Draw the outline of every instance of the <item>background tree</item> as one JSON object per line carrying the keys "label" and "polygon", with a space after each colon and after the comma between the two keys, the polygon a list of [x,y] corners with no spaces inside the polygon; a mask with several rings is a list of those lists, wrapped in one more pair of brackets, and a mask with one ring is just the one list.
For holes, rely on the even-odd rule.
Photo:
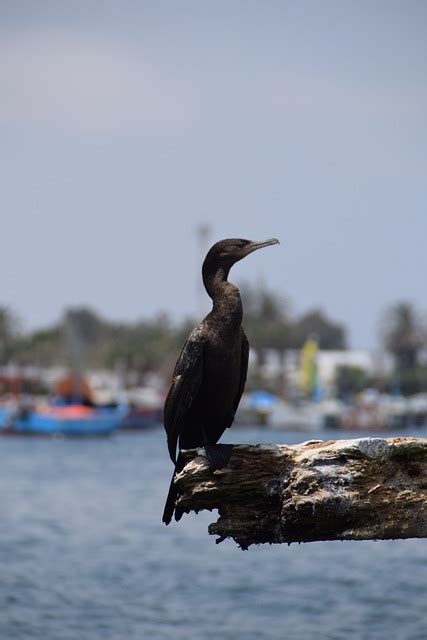
{"label": "background tree", "polygon": [[412,370],[417,366],[419,353],[426,344],[426,329],[414,308],[410,303],[404,302],[399,302],[390,308],[386,314],[383,331],[383,340],[385,348],[392,353],[395,359],[396,372],[400,373]]}
{"label": "background tree", "polygon": [[320,349],[331,350],[340,350],[346,348],[346,334],[344,326],[329,319],[321,309],[314,309],[304,314],[294,322],[293,329],[293,347],[299,349],[302,347],[308,336],[315,335],[317,339]]}
{"label": "background tree", "polygon": [[34,365],[43,367],[47,367],[64,364],[65,360],[65,348],[61,328],[59,324],[46,328],[37,330],[29,334],[21,336],[15,351],[15,358],[20,365]]}
{"label": "background tree", "polygon": [[124,363],[126,369],[136,372],[142,381],[147,374],[164,370],[169,356],[174,349],[174,330],[168,316],[163,313],[149,320],[140,321],[131,326],[116,328],[115,338],[111,343],[111,348],[108,359],[111,364],[120,361]]}
{"label": "background tree", "polygon": [[255,352],[257,357],[256,366],[253,377],[250,381],[254,386],[266,386],[262,371],[265,363],[267,350],[275,350],[279,356],[281,364],[281,372],[276,391],[282,394],[285,386],[285,360],[286,352],[291,345],[292,325],[289,315],[288,304],[284,297],[264,287],[254,287],[244,282],[240,287],[244,310],[244,325],[251,347]]}
{"label": "background tree", "polygon": [[6,364],[15,354],[19,347],[18,343],[20,338],[19,326],[19,322],[17,318],[9,308],[5,306],[0,306],[0,364],[2,365]]}

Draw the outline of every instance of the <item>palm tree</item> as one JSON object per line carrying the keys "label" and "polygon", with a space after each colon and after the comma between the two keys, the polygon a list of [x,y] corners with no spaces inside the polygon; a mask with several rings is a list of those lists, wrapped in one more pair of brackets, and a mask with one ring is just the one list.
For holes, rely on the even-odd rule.
{"label": "palm tree", "polygon": [[346,343],[345,328],[341,325],[332,321],[319,309],[314,309],[301,316],[294,324],[294,328],[293,339],[295,348],[301,348],[309,335],[315,335],[321,349],[332,350],[338,350],[345,349]]}
{"label": "palm tree", "polygon": [[6,364],[14,352],[18,335],[19,324],[17,319],[10,309],[5,306],[0,306],[0,364]]}
{"label": "palm tree", "polygon": [[257,358],[256,379],[262,384],[262,369],[265,363],[266,350],[274,350],[279,354],[281,365],[281,373],[279,383],[279,392],[283,393],[285,386],[285,358],[287,349],[291,346],[291,324],[288,313],[288,305],[285,299],[279,295],[263,287],[256,289],[245,283],[240,286],[244,309],[244,325],[251,347],[255,351]]}
{"label": "palm tree", "polygon": [[383,339],[385,347],[394,355],[395,359],[396,368],[398,372],[404,372],[414,369],[417,365],[419,352],[426,343],[426,330],[413,307],[410,303],[404,302],[399,302],[388,311],[385,320],[383,332]]}

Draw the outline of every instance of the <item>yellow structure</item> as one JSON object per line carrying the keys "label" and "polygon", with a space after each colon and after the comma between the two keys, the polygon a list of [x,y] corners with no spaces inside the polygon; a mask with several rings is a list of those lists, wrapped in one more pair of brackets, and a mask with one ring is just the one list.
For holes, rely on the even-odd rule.
{"label": "yellow structure", "polygon": [[300,367],[300,376],[301,386],[305,394],[312,397],[317,387],[317,354],[319,350],[318,341],[314,338],[310,337],[305,342],[301,350]]}

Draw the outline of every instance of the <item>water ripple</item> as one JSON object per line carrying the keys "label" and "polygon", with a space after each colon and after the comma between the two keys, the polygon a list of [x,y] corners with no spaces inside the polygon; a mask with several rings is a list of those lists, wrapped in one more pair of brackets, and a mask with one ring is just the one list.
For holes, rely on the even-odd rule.
{"label": "water ripple", "polygon": [[[57,441],[46,439],[1,439],[0,481],[2,501],[0,528],[0,638],[7,640],[116,640],[149,638],[155,640],[243,639],[254,640],[364,639],[385,640],[394,637],[417,640],[425,637],[426,619],[425,607],[427,550],[426,540],[383,542],[326,543],[252,548],[243,554],[231,541],[217,546],[207,534],[207,524],[214,519],[214,514],[191,515],[166,529],[161,523],[161,513],[171,471],[167,457],[162,431],[138,435],[122,435],[106,441]],[[283,434],[238,430],[238,441],[255,442],[270,441]],[[295,441],[301,436],[284,434],[282,440]]]}

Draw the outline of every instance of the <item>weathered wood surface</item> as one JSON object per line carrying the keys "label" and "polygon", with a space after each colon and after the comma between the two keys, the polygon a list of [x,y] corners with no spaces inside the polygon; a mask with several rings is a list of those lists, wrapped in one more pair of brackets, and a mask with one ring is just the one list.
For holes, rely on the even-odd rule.
{"label": "weathered wood surface", "polygon": [[327,540],[361,540],[427,537],[427,439],[403,438],[363,438],[351,440],[308,441],[297,445],[235,445],[227,468],[211,472],[203,449],[183,452],[188,463],[176,479],[179,495],[177,505],[178,512],[219,509],[219,520],[209,526],[209,533],[219,536],[217,543],[231,536],[242,548],[261,543],[285,543]]}

